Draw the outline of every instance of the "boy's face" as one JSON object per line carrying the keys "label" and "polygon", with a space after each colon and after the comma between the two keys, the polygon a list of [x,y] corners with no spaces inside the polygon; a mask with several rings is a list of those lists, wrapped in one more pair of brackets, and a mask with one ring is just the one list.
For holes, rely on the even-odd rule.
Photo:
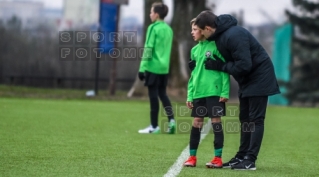
{"label": "boy's face", "polygon": [[156,21],[159,17],[158,13],[156,13],[155,14],[154,9],[152,6],[150,13],[150,18],[152,22]]}
{"label": "boy's face", "polygon": [[194,40],[195,41],[199,41],[204,39],[204,35],[203,37],[201,30],[202,31],[196,24],[195,26],[193,22],[192,27],[191,33]]}
{"label": "boy's face", "polygon": [[206,39],[210,37],[211,35],[215,33],[216,29],[209,26],[205,26],[205,28],[203,29],[201,29],[201,33]]}

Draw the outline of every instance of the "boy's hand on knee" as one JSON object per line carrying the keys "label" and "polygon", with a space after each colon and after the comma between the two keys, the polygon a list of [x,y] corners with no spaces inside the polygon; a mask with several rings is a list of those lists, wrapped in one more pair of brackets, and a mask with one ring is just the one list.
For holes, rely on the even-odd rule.
{"label": "boy's hand on knee", "polygon": [[220,97],[219,102],[227,102],[229,100],[226,98]]}
{"label": "boy's hand on knee", "polygon": [[189,101],[188,102],[187,100],[186,105],[189,109],[192,109],[193,107],[193,103]]}

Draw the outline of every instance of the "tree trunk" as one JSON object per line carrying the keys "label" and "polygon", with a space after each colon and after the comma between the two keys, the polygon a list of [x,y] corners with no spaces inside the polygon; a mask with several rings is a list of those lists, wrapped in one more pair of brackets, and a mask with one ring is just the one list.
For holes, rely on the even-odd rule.
{"label": "tree trunk", "polygon": [[170,74],[171,72],[171,86],[177,88],[184,87],[187,83],[189,77],[188,62],[190,55],[190,51],[192,47],[196,44],[191,37],[191,27],[189,22],[198,15],[201,11],[206,10],[206,0],[196,1],[198,0],[184,0],[182,1],[178,0],[174,0],[174,11],[172,23],[171,25],[173,29],[174,33],[173,48],[172,47]]}

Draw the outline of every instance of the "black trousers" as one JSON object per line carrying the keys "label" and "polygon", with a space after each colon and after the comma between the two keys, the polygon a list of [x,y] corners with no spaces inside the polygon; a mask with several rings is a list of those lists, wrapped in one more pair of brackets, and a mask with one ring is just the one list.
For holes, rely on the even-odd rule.
{"label": "black trousers", "polygon": [[259,96],[257,97],[249,97],[243,98],[239,97],[240,107],[240,111],[239,118],[241,125],[240,146],[238,151],[236,157],[242,158],[246,156],[253,161],[256,161],[262,142],[264,131],[264,122],[266,111],[268,100],[268,96]]}
{"label": "black trousers", "polygon": [[163,74],[164,75],[149,73],[151,72],[146,72],[146,75],[145,84],[148,88],[148,92],[150,103],[150,114],[151,124],[154,128],[158,126],[159,105],[159,102],[158,97],[159,97],[162,103],[162,105],[168,118],[168,120],[174,119],[174,115],[172,106],[170,101],[166,93],[167,80],[168,76]]}

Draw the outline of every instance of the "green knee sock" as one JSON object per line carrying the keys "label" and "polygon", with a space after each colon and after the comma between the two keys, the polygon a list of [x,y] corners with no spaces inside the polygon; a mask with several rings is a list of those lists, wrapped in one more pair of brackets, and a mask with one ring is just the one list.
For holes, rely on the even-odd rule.
{"label": "green knee sock", "polygon": [[222,156],[222,148],[218,149],[215,149],[215,156],[220,157]]}
{"label": "green knee sock", "polygon": [[197,150],[196,149],[192,149],[191,151],[190,149],[190,156],[196,156]]}

